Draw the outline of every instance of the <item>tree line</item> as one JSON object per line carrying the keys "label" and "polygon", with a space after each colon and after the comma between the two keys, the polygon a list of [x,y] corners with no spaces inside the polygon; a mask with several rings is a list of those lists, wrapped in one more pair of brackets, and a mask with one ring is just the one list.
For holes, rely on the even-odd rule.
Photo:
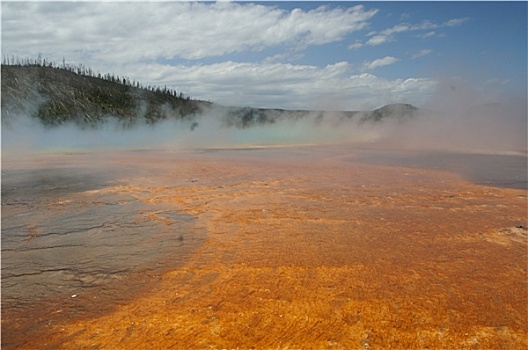
{"label": "tree line", "polygon": [[3,55],[1,64],[8,66],[45,67],[59,69],[74,73],[83,76],[96,78],[134,88],[147,90],[162,95],[169,95],[180,99],[191,100],[191,97],[168,87],[161,88],[158,86],[144,85],[139,82],[126,77],[121,77],[117,75],[108,73],[104,74],[94,72],[91,68],[87,67],[81,63],[74,65],[66,63],[65,58],[62,59],[62,64],[58,64],[48,59],[44,58],[39,54],[37,58],[22,58],[12,55]]}

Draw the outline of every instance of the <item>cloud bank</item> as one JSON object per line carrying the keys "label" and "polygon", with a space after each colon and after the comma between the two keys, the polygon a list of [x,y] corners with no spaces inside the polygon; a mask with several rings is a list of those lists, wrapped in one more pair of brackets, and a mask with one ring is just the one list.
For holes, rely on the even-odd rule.
{"label": "cloud bank", "polygon": [[[115,61],[123,60],[138,61],[162,58],[169,59],[176,57],[187,59],[198,59],[245,51],[259,51],[274,46],[291,45],[301,48],[312,45],[321,45],[341,40],[344,36],[367,26],[367,21],[377,13],[376,9],[367,10],[361,5],[345,8],[329,8],[322,6],[309,12],[298,9],[288,11],[271,6],[226,2],[207,3],[161,2],[127,3],[47,3],[29,3],[4,3],[2,7],[3,13],[3,46],[11,48],[12,54],[25,55],[40,52],[56,59],[61,58],[52,56],[54,52],[78,54],[72,58]],[[16,44],[25,40],[25,47]]]}
{"label": "cloud bank", "polygon": [[[179,91],[187,91],[194,97],[206,97],[213,101],[228,105],[272,108],[284,106],[291,109],[366,110],[377,108],[385,104],[402,101],[420,105],[428,99],[436,84],[434,80],[417,78],[388,80],[369,73],[355,74],[351,65],[346,62],[338,62],[321,68],[313,65],[296,65],[281,63],[253,63],[228,61],[214,64],[194,66],[153,64],[145,66],[141,74],[144,80],[153,81],[159,86],[169,85],[174,79],[178,79],[180,85],[175,88]],[[123,70],[137,71],[140,66],[130,66]],[[258,100],[260,105],[254,105],[248,102]]]}

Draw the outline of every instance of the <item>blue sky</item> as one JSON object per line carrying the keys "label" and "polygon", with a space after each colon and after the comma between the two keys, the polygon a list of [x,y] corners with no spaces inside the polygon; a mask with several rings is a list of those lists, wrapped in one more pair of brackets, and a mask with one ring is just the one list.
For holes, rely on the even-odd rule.
{"label": "blue sky", "polygon": [[527,69],[527,2],[294,2],[204,2],[200,3],[166,2],[74,3],[2,2],[2,54],[35,58],[39,54],[56,62],[81,63],[103,73],[110,72],[149,84],[171,87],[199,99],[211,100],[226,105],[245,105],[270,108],[355,110],[376,108],[388,103],[402,102],[428,107],[447,85],[455,92],[471,97],[469,103],[495,102],[513,95],[526,99]]}

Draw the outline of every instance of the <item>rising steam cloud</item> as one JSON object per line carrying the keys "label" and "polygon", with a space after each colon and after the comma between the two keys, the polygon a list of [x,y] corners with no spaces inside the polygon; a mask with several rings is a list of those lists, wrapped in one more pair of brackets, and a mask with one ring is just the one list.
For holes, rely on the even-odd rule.
{"label": "rising steam cloud", "polygon": [[[126,129],[116,121],[109,121],[94,128],[81,128],[73,123],[54,127],[47,127],[24,113],[2,119],[2,157],[18,156],[39,152],[72,151],[112,149],[168,149],[175,150],[200,148],[319,144],[350,144],[351,146],[365,144],[421,150],[425,149],[470,152],[526,152],[527,142],[526,97],[510,95],[488,101],[473,89],[455,79],[439,83],[437,94],[423,107],[415,118],[402,120],[387,118],[379,122],[361,121],[361,114],[351,118],[339,112],[311,112],[300,118],[280,118],[271,123],[264,123],[245,128],[229,127],[226,122],[225,108],[217,107],[189,119],[170,119],[151,125],[141,123]],[[35,106],[27,105],[26,111],[34,110]]]}
{"label": "rising steam cloud", "polygon": [[423,108],[422,116],[407,127],[397,128],[387,139],[403,147],[413,149],[432,149],[452,151],[497,153],[510,152],[517,152],[526,153],[527,147],[527,104],[526,95],[522,96],[516,92],[492,93],[477,90],[461,79],[453,78],[439,82],[436,92]]}

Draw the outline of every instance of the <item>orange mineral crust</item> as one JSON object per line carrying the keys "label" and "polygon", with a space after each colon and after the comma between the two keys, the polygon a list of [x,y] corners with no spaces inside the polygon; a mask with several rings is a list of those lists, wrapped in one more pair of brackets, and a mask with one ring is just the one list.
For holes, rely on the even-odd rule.
{"label": "orange mineral crust", "polygon": [[[47,203],[67,212],[75,205],[94,206],[111,198],[135,203],[131,210],[137,223],[143,223],[143,236],[176,229],[182,243],[195,242],[179,260],[169,254],[157,257],[156,264],[172,264],[168,269],[130,274],[84,291],[80,285],[76,298],[51,296],[47,304],[27,309],[26,315],[14,308],[3,308],[2,333],[3,348],[37,349],[479,349],[527,349],[527,337],[527,198],[525,190],[472,184],[453,172],[360,162],[351,149],[340,147],[300,147],[284,149],[211,150],[196,152],[116,152],[99,161],[115,173],[103,187],[65,194],[59,202]],[[91,155],[52,155],[44,161],[56,163],[67,156],[70,164],[92,164]],[[27,245],[41,239],[38,221],[27,225]],[[14,215],[17,206],[4,206],[3,215]],[[175,226],[175,222],[193,218],[192,225]],[[168,210],[185,215],[181,217],[167,215]],[[130,256],[130,265],[139,257]]]}

